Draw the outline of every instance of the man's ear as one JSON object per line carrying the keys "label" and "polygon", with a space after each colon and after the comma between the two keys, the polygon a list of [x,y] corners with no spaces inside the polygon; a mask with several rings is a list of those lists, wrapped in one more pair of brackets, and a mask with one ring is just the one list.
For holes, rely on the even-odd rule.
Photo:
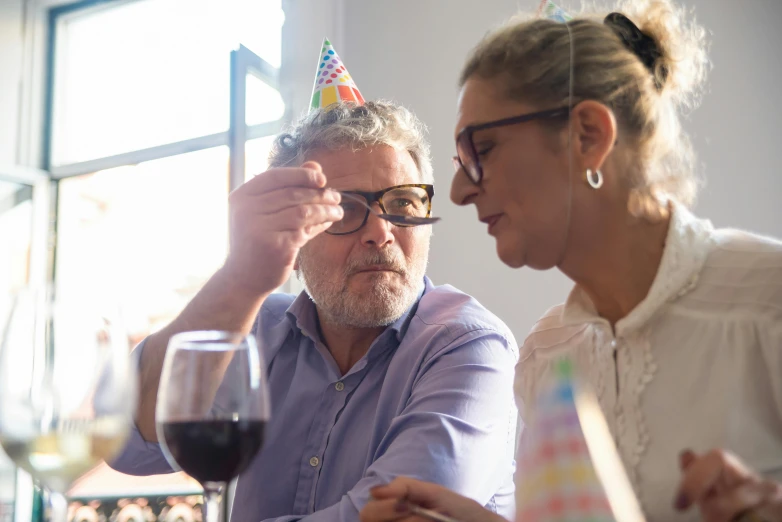
{"label": "man's ear", "polygon": [[573,129],[574,147],[573,152],[579,166],[584,169],[601,169],[617,140],[617,123],[613,111],[601,103],[591,100],[586,100],[576,105],[571,112],[571,124]]}

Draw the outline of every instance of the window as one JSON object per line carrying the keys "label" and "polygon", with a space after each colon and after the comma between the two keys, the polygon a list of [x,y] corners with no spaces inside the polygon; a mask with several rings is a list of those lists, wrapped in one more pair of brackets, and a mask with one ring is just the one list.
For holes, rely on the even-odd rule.
{"label": "window", "polygon": [[[280,64],[282,13],[279,0],[187,0],[186,5],[180,0],[137,0],[130,2],[116,2],[62,14],[56,23],[57,37],[55,49],[51,165],[60,166],[223,132],[229,128],[229,53],[241,44],[277,69]],[[285,110],[279,93],[257,79],[248,85],[248,125],[280,120]]]}
{"label": "window", "polygon": [[[0,169],[0,235],[3,239],[3,247],[0,251],[0,317],[6,318],[10,310],[11,300],[7,298],[13,292],[32,282],[40,281],[43,275],[43,262],[45,258],[45,243],[46,235],[48,178],[45,173],[34,169],[17,167]],[[17,469],[0,449],[0,522],[12,522],[17,506],[29,506],[32,490],[30,481],[24,477],[17,481]],[[0,320],[0,339],[4,334],[5,322]],[[29,353],[21,352],[13,356],[23,358]],[[17,498],[20,492],[25,498]]]}
{"label": "window", "polygon": [[64,179],[60,182],[57,236],[56,276],[58,290],[71,296],[81,288],[90,296],[103,291],[110,293],[106,298],[119,298],[132,346],[171,321],[222,263],[227,252],[228,235],[227,178],[228,151],[226,145]]}
{"label": "window", "polygon": [[[287,119],[287,109],[276,83],[281,60],[281,33],[284,17],[280,0],[85,0],[50,10],[50,62],[46,127],[43,189],[56,205],[32,201],[33,184],[18,183],[0,174],[0,234],[10,239],[0,256],[0,292],[25,283],[33,272],[52,279],[61,292],[85,289],[84,295],[106,292],[123,307],[131,345],[171,321],[224,260],[228,242],[227,194],[247,178],[264,170],[272,139]],[[200,486],[184,474],[139,479],[116,473],[103,464],[83,476],[70,491],[72,520],[128,519],[200,521]],[[0,458],[0,522],[10,521],[15,489],[18,504],[23,501],[12,465]],[[31,236],[42,222],[41,247],[31,246]],[[54,255],[47,255],[47,238],[53,237]],[[55,225],[47,236],[48,217]]]}
{"label": "window", "polygon": [[[33,211],[32,200],[32,185],[2,179],[0,172],[0,235],[3,239],[3,247],[0,251],[0,295],[7,296],[12,291],[20,288],[28,282],[30,266],[29,258],[32,244]],[[16,470],[12,462],[0,451],[0,522],[9,522],[13,521],[14,495]],[[0,317],[6,317],[9,310],[10,302],[4,299],[0,304]],[[2,338],[4,325],[0,323],[0,338]]]}

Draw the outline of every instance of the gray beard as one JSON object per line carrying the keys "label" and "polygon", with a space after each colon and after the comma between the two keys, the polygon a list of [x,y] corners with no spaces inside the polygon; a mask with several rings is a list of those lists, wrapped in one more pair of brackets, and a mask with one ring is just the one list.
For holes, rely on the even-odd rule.
{"label": "gray beard", "polygon": [[[395,256],[391,251],[375,251],[359,261],[351,261],[340,274],[331,273],[316,259],[311,258],[308,251],[302,249],[299,255],[299,268],[297,274],[310,298],[316,305],[321,319],[335,325],[354,328],[370,328],[386,326],[396,321],[414,304],[424,285],[423,277],[425,272],[427,260],[422,263],[411,260],[403,263],[401,253]],[[377,280],[368,290],[359,294],[351,293],[348,289],[347,279],[363,267],[369,265],[385,265],[396,272],[395,277],[382,273],[375,275],[363,275],[359,277],[372,277]]]}

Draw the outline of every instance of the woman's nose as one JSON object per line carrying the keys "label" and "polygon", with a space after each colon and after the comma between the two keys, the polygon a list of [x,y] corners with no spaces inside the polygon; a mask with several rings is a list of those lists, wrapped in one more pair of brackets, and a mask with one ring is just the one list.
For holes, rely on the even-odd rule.
{"label": "woman's nose", "polygon": [[470,181],[462,168],[459,168],[453,177],[451,186],[450,197],[453,203],[461,206],[469,204],[474,196],[478,194],[479,190],[478,186]]}

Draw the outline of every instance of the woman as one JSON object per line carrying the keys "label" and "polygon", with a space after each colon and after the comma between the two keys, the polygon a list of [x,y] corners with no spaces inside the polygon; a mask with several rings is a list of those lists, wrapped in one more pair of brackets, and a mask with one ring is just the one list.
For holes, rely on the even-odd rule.
{"label": "woman", "polygon": [[[459,205],[473,204],[496,242],[499,257],[511,267],[558,268],[576,283],[566,302],[544,314],[525,341],[517,370],[516,393],[522,417],[530,416],[536,391],[560,355],[567,354],[575,360],[594,387],[633,486],[649,521],[693,520],[726,521],[750,512],[772,522],[782,519],[782,242],[735,230],[719,230],[688,212],[695,195],[694,155],[679,125],[677,110],[692,101],[706,69],[703,30],[685,19],[683,11],[667,0],[636,1],[637,10],[597,18],[577,18],[565,24],[542,19],[513,23],[487,36],[475,49],[462,72],[457,131],[457,169],[450,197]],[[437,486],[399,478],[387,487],[378,488],[362,513],[363,522],[376,522],[406,518],[408,501],[440,510],[464,522],[488,521],[496,517],[475,503]]]}

